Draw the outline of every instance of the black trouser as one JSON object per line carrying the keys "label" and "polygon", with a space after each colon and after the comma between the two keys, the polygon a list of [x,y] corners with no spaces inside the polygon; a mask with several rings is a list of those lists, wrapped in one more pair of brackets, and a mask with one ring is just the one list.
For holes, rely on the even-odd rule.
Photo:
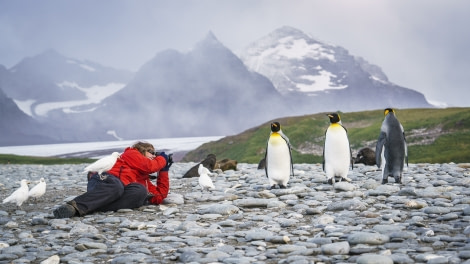
{"label": "black trouser", "polygon": [[77,197],[69,203],[73,205],[78,211],[81,216],[91,213],[95,211],[100,211],[104,212],[109,211],[115,211],[121,209],[131,209],[139,207],[143,205],[147,199],[147,190],[142,184],[136,183],[132,183],[124,186],[120,180],[120,179],[110,174],[103,173],[101,176],[96,173],[88,178],[87,192]]}

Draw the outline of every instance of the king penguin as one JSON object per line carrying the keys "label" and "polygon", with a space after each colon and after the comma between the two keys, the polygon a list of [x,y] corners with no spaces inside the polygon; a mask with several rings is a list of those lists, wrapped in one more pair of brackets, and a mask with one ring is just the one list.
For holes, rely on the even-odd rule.
{"label": "king penguin", "polygon": [[286,135],[282,132],[280,122],[271,122],[271,132],[267,144],[265,156],[265,168],[266,176],[268,177],[270,186],[271,188],[275,188],[276,184],[281,188],[286,188],[291,175],[293,176],[293,165],[291,151],[291,146],[289,140]]}
{"label": "king penguin", "polygon": [[376,165],[382,169],[382,184],[388,183],[388,177],[393,176],[396,183],[402,183],[402,174],[405,161],[408,167],[408,161],[407,148],[404,130],[402,125],[396,117],[394,109],[390,108],[385,108],[384,113],[385,117],[381,127],[381,131],[377,142],[375,156],[376,154]]}
{"label": "king penguin", "polygon": [[341,177],[341,180],[351,181],[351,179],[347,177],[349,169],[349,164],[353,170],[352,155],[346,128],[342,124],[339,113],[326,114],[330,120],[330,124],[325,133],[325,139],[323,153],[323,170],[325,171],[328,183],[333,185],[335,182],[335,177]]}

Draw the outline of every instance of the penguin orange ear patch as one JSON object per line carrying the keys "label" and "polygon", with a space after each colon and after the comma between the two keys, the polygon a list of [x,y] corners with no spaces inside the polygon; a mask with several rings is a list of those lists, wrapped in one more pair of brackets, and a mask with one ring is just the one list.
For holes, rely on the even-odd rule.
{"label": "penguin orange ear patch", "polygon": [[391,108],[387,108],[384,110],[384,114],[386,117],[387,114],[391,112],[394,113],[394,110]]}

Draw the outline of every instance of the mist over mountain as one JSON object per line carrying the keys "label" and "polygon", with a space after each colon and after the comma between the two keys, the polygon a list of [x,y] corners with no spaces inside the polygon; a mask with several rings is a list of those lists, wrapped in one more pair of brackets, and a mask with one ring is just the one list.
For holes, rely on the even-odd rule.
{"label": "mist over mountain", "polygon": [[[39,142],[46,143],[59,143],[52,138],[47,136],[48,134],[48,127],[35,120],[21,111],[12,99],[7,97],[0,87],[0,118],[1,116],[0,129],[1,133],[0,140],[0,146],[17,145],[24,145],[35,144]],[[3,66],[0,66],[0,72],[4,70]]]}
{"label": "mist over mountain", "polygon": [[[401,108],[432,107],[420,93],[391,83],[379,67],[371,64],[361,58],[350,55],[346,49],[322,43],[294,28],[283,27],[252,43],[239,57],[227,48],[210,32],[188,52],[183,53],[170,49],[159,52],[136,72],[115,69],[90,62],[66,57],[53,50],[25,59],[10,69],[0,66],[0,89],[5,92],[0,94],[2,136],[8,134],[0,144],[5,145],[16,145],[27,140],[31,143],[100,141],[122,139],[138,139],[166,137],[208,136],[232,135],[275,118],[327,111],[356,111],[389,107]],[[8,123],[15,124],[7,129]]]}
{"label": "mist over mountain", "polygon": [[219,42],[213,34],[209,33],[203,40],[196,44],[192,50],[184,54],[171,49],[159,53],[152,59],[142,66],[133,79],[127,86],[105,101],[106,106],[102,111],[107,112],[116,105],[123,106],[118,108],[116,113],[126,123],[115,128],[118,134],[127,137],[135,135],[137,130],[140,137],[155,137],[225,135],[240,132],[254,125],[287,112],[288,108],[282,103],[282,98],[268,79],[257,73],[248,71],[240,59],[228,49]]}

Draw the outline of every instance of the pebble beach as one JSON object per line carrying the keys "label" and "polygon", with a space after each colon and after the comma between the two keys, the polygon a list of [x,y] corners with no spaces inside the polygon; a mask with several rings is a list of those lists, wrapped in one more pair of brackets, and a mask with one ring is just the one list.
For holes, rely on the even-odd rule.
{"label": "pebble beach", "polygon": [[47,184],[46,194],[38,199],[29,199],[19,208],[14,204],[0,204],[0,263],[235,263],[383,263],[470,263],[470,164],[410,164],[404,173],[403,184],[396,184],[391,177],[388,184],[381,184],[381,172],[377,167],[358,164],[349,173],[350,182],[338,182],[329,186],[320,164],[294,164],[295,176],[291,177],[287,189],[270,189],[264,170],[257,170],[257,164],[238,164],[237,169],[225,171],[215,170],[211,177],[217,189],[204,192],[198,184],[198,178],[182,178],[183,174],[197,163],[174,163],[170,170],[170,193],[164,204],[146,206],[136,209],[92,214],[68,219],[53,219],[52,210],[86,191],[86,176],[83,172],[85,165],[0,165],[0,196],[2,200],[19,187],[21,178],[29,180],[31,189],[43,176]]}

